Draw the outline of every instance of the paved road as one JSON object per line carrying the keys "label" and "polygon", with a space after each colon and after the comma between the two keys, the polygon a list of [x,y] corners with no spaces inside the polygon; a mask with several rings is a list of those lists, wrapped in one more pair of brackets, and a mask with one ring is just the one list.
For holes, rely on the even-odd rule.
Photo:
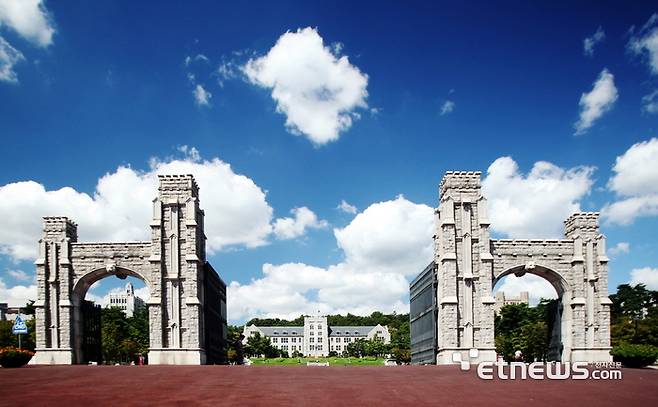
{"label": "paved road", "polygon": [[537,381],[525,380],[505,381],[501,380],[485,381],[477,378],[473,370],[464,373],[456,366],[344,367],[184,366],[28,366],[18,369],[0,369],[0,405],[14,406],[157,406],[162,405],[253,406],[388,406],[422,405],[459,406],[480,405],[493,406],[538,405],[592,407],[605,406],[627,407],[634,406],[658,406],[658,371],[650,369],[623,369],[623,379],[619,381],[599,380]]}

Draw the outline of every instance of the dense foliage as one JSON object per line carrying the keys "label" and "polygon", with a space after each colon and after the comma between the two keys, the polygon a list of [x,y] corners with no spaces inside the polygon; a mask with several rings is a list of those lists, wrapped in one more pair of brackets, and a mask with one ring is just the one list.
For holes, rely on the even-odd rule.
{"label": "dense foliage", "polygon": [[634,344],[621,343],[621,344],[615,346],[611,351],[615,361],[621,362],[625,367],[638,368],[647,366],[655,362],[658,357],[658,348],[650,345]]}
{"label": "dense foliage", "polygon": [[543,300],[535,307],[530,307],[526,304],[512,304],[503,306],[495,318],[495,340],[496,350],[507,361],[514,360],[515,352],[522,351],[524,361],[546,361],[548,356],[550,338],[558,304],[557,300]]}
{"label": "dense foliage", "polygon": [[261,354],[268,358],[273,358],[281,356],[280,352],[277,348],[272,345],[270,339],[267,337],[261,336],[258,332],[248,338],[247,344],[244,349],[245,356],[252,356],[259,357]]}
{"label": "dense foliage", "polygon": [[136,309],[133,316],[129,318],[118,307],[110,307],[101,310],[101,331],[103,362],[108,364],[119,363],[128,363],[136,360],[139,354],[146,355],[148,351],[149,341],[148,310],[144,307]]}
{"label": "dense foliage", "polygon": [[642,284],[631,286],[627,284],[618,285],[617,292],[609,297],[612,301],[611,314],[611,337],[612,345],[616,346],[623,343],[642,344],[658,346],[658,291],[649,290]]}
{"label": "dense foliage", "polygon": [[7,368],[14,368],[23,366],[28,363],[34,354],[35,353],[31,351],[26,349],[18,349],[14,347],[5,347],[0,349],[0,366]]}
{"label": "dense foliage", "polygon": [[612,301],[611,314],[611,342],[613,346],[611,353],[616,361],[621,361],[626,367],[642,367],[654,363],[658,356],[658,291],[648,289],[642,284],[634,285],[623,284],[618,286],[617,292],[609,297]]}

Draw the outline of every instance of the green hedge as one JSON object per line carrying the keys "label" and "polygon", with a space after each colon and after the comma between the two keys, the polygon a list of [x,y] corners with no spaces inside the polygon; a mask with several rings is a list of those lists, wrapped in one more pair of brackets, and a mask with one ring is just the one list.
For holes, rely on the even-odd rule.
{"label": "green hedge", "polygon": [[22,349],[18,349],[14,347],[6,347],[0,349],[0,365],[5,368],[14,368],[23,366],[28,363],[34,354],[34,353],[28,350]]}
{"label": "green hedge", "polygon": [[616,346],[614,346],[610,353],[614,358],[614,360],[622,363],[624,367],[639,368],[644,367],[654,363],[658,357],[658,348],[650,345],[632,344],[623,343]]}

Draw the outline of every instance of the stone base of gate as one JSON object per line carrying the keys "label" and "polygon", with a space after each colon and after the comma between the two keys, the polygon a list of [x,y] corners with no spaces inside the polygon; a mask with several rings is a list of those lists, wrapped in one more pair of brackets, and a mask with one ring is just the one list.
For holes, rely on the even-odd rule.
{"label": "stone base of gate", "polygon": [[[453,354],[459,353],[462,361],[469,361],[470,364],[475,364],[486,361],[491,362],[496,362],[497,355],[495,349],[491,348],[484,349],[456,348],[443,348],[437,352],[437,365],[447,365],[456,364],[455,359],[453,359]],[[477,356],[473,357],[476,352],[477,350]]]}
{"label": "stone base of gate", "polygon": [[205,350],[201,349],[174,349],[166,348],[164,349],[150,349],[148,356],[148,364],[153,365],[204,365],[206,362],[206,357]]}
{"label": "stone base of gate", "polygon": [[68,348],[53,349],[51,348],[35,348],[35,354],[28,364],[47,365],[69,365],[74,364],[73,353],[72,349]]}
{"label": "stone base of gate", "polygon": [[610,362],[614,360],[610,354],[611,347],[604,347],[602,348],[573,348],[571,354],[571,362]]}

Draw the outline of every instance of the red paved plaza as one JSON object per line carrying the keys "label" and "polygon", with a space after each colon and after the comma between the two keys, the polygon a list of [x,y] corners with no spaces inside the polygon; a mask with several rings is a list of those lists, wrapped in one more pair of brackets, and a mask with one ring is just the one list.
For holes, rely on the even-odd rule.
{"label": "red paved plaza", "polygon": [[475,405],[500,406],[529,405],[575,406],[658,406],[658,370],[646,369],[623,369],[623,379],[619,381],[600,380],[486,381],[477,378],[474,371],[462,372],[455,366],[345,367],[169,366],[29,366],[18,369],[0,369],[0,405],[15,406],[117,406],[202,405],[323,406],[448,405]]}

